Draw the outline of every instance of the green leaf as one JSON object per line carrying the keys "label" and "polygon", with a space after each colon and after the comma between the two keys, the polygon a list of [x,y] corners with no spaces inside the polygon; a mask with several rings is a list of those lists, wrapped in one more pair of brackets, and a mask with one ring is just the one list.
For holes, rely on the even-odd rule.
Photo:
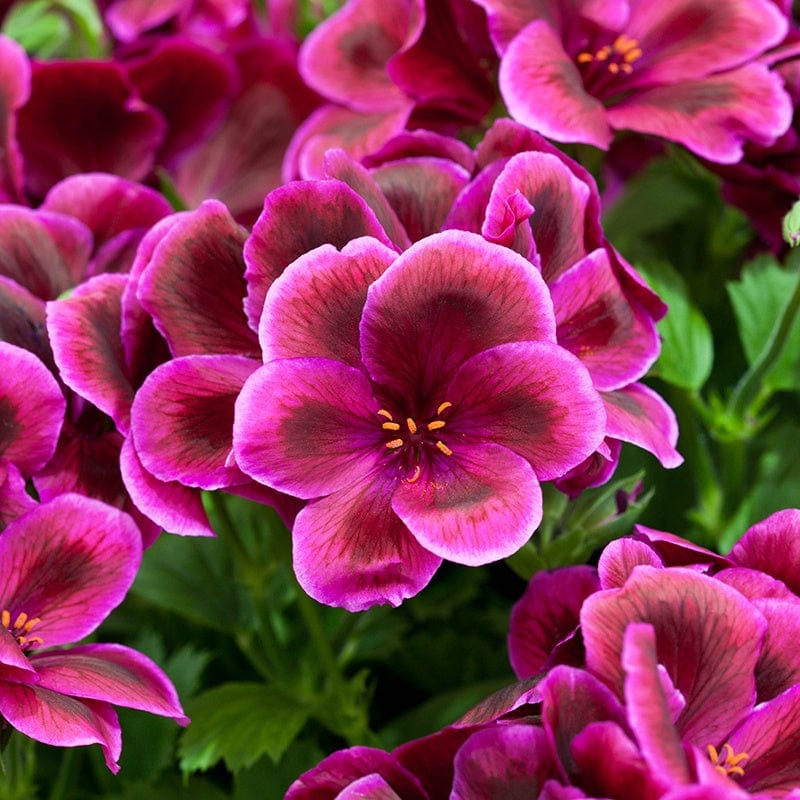
{"label": "green leaf", "polygon": [[181,768],[186,772],[208,769],[222,759],[230,770],[235,773],[253,765],[265,754],[277,763],[302,728],[309,716],[308,708],[275,686],[249,682],[232,682],[216,687],[201,694],[188,705],[187,712],[193,720],[180,739],[179,750]]}
{"label": "green leaf", "polygon": [[656,325],[662,340],[661,354],[651,373],[674,385],[690,391],[697,391],[705,384],[713,364],[713,343],[711,331],[707,321],[691,301],[686,283],[682,277],[668,262],[652,261],[645,265],[636,266],[653,289],[659,294],[669,307],[668,314]]}
{"label": "green leaf", "polygon": [[204,626],[230,634],[237,628],[246,627],[248,623],[243,594],[230,577],[235,574],[231,557],[222,539],[162,535],[156,543],[145,552],[141,567],[131,591],[156,606],[167,609]]}
{"label": "green leaf", "polygon": [[102,57],[104,48],[104,31],[102,19],[93,0],[33,0],[13,5],[3,23],[3,33],[15,40],[32,56],[41,59]]}
{"label": "green leaf", "polygon": [[[787,305],[798,279],[797,269],[783,269],[772,256],[763,255],[746,265],[738,282],[730,282],[726,286],[736,316],[740,338],[748,364],[752,365],[767,345],[776,322]],[[800,390],[800,318],[792,326],[784,348],[763,380],[765,385],[775,390]]]}

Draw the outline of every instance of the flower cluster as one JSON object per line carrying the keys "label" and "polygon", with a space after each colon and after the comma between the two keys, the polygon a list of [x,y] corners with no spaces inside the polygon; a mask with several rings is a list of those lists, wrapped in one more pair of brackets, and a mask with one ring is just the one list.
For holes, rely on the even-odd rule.
{"label": "flower cluster", "polygon": [[[797,191],[796,78],[800,40],[788,3],[775,0],[547,0],[348,0],[326,18],[314,3],[231,0],[99,0],[61,10],[83,34],[47,50],[25,27],[49,4],[0,3],[0,524],[0,744],[12,728],[39,742],[65,746],[99,743],[111,771],[118,769],[121,737],[115,704],[187,722],[171,681],[149,658],[127,646],[85,639],[122,602],[158,535],[215,536],[205,500],[212,491],[272,508],[291,535],[291,565],[300,588],[314,600],[352,612],[401,603],[422,591],[445,561],[478,568],[526,549],[557,503],[571,507],[610,481],[630,444],[667,470],[681,465],[676,415],[644,380],[659,357],[666,304],[604,233],[599,161],[614,142],[657,150],[682,147],[721,178],[723,195],[745,211],[768,246]],[[511,660],[522,681],[451,727],[390,753],[366,748],[335,755],[296,783],[287,797],[479,798],[491,796],[697,798],[754,794],[797,797],[795,699],[800,664],[786,643],[800,622],[792,564],[771,557],[800,534],[796,512],[784,512],[751,529],[727,558],[650,529],[606,546],[597,570],[581,565],[535,576],[511,618]]]}
{"label": "flower cluster", "polygon": [[597,568],[578,566],[536,575],[512,611],[509,639],[510,658],[520,682],[491,696],[453,726],[388,752],[363,747],[337,752],[296,780],[286,798],[382,797],[406,800],[476,800],[491,797],[566,798],[593,797],[636,798],[773,798],[798,797],[798,731],[800,727],[800,662],[791,641],[800,621],[797,575],[800,510],[790,509],[775,514],[748,530],[727,558],[673,535],[643,528],[633,536],[614,541],[602,552]]}

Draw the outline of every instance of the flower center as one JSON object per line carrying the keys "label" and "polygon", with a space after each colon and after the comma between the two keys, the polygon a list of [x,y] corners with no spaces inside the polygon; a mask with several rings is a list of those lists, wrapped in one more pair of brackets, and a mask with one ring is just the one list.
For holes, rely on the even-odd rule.
{"label": "flower center", "polygon": [[710,745],[707,746],[708,755],[712,763],[720,773],[729,777],[733,776],[742,777],[744,774],[744,770],[740,763],[750,758],[746,752],[735,754],[731,744],[725,743],[723,746],[722,751],[718,752],[714,746]]}
{"label": "flower center", "polygon": [[381,425],[382,429],[388,432],[393,437],[385,443],[385,447],[389,450],[403,455],[406,464],[411,472],[411,476],[405,479],[411,484],[419,479],[422,468],[420,462],[425,445],[433,446],[446,456],[451,456],[453,451],[439,438],[438,432],[446,426],[446,421],[440,417],[453,406],[448,400],[437,406],[436,415],[424,422],[417,422],[413,417],[406,417],[402,423],[395,420],[391,412],[382,408],[376,413],[384,419]]}
{"label": "flower center", "polygon": [[643,55],[638,40],[621,33],[612,44],[603,46],[595,52],[583,51],[577,54],[575,59],[577,64],[583,68],[585,80],[589,74],[594,75],[598,70],[613,75],[621,74],[630,75],[633,71],[633,63]]}
{"label": "flower center", "polygon": [[30,631],[41,621],[40,618],[29,618],[26,613],[20,612],[17,616],[12,625],[12,618],[11,613],[5,609],[0,614],[0,624],[8,630],[14,637],[21,648],[25,650],[43,645],[43,641],[40,637],[34,636],[29,636]]}

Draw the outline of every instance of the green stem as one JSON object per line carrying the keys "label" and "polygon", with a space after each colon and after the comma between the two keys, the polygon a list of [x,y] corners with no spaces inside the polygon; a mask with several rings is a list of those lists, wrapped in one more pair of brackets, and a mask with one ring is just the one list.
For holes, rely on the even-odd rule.
{"label": "green stem", "polygon": [[760,392],[763,380],[783,351],[790,333],[800,311],[800,272],[798,274],[793,293],[773,329],[766,345],[752,365],[745,373],[737,384],[731,397],[728,408],[733,419],[744,420],[748,414],[752,404]]}
{"label": "green stem", "polygon": [[48,800],[67,800],[67,793],[69,785],[73,772],[77,753],[72,747],[64,753],[56,778],[49,791]]}
{"label": "green stem", "polygon": [[280,643],[272,625],[268,612],[264,607],[265,602],[262,579],[254,574],[251,556],[241,539],[235,522],[231,516],[222,494],[218,492],[211,492],[210,497],[226,542],[230,545],[239,574],[243,577],[253,599],[256,615],[258,639],[261,653],[254,652],[251,638],[243,635],[236,637],[237,644],[260,674],[267,680],[285,684],[292,670],[286,658],[284,649]]}

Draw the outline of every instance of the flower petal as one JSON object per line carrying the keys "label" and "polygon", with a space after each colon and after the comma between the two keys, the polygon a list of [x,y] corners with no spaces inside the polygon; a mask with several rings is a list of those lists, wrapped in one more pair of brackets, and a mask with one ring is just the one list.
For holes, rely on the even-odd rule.
{"label": "flower petal", "polygon": [[603,105],[585,91],[580,73],[552,28],[545,21],[535,20],[526,26],[512,41],[500,64],[499,77],[500,92],[512,117],[543,135],[560,142],[582,142],[607,150],[613,136]]}
{"label": "flower petal", "polygon": [[115,61],[58,60],[34,62],[33,66],[31,98],[18,114],[18,136],[25,164],[26,188],[34,197],[43,198],[51,186],[69,175],[96,171],[116,174],[132,180],[143,179],[152,168],[157,150],[163,139],[166,124],[160,114],[144,103],[135,95],[122,66]]}
{"label": "flower petal", "polygon": [[231,450],[235,400],[246,380],[258,367],[257,360],[235,355],[190,355],[167,362],[154,370],[137,393],[131,413],[131,426],[135,436],[137,451],[144,467],[162,481],[176,481],[209,490],[242,482],[242,476],[238,469],[227,464]]}
{"label": "flower petal", "polygon": [[368,112],[392,110],[404,101],[404,93],[393,83],[386,70],[387,61],[402,47],[409,28],[411,5],[403,0],[391,0],[377,4],[370,0],[353,0],[321,23],[308,35],[300,51],[299,69],[307,83],[322,95],[356,110]]}
{"label": "flower petal", "polygon": [[724,4],[710,0],[678,0],[666,4],[657,0],[639,0],[631,5],[631,15],[625,32],[637,41],[643,53],[632,77],[637,84],[650,86],[661,83],[673,83],[696,77],[705,76],[738,66],[762,54],[764,50],[780,43],[787,31],[787,19],[775,3],[768,0],[727,0]]}
{"label": "flower petal", "polygon": [[236,403],[233,437],[236,462],[245,473],[267,485],[305,499],[322,496],[362,481],[375,467],[385,451],[378,402],[373,398],[370,383],[361,371],[332,360],[299,358],[273,361],[260,368],[247,380]]}
{"label": "flower petal", "polygon": [[137,651],[119,644],[90,644],[59,651],[47,651],[33,655],[30,660],[39,677],[38,686],[74,697],[102,701],[176,719],[182,726],[190,722],[184,714],[174,687],[167,676],[153,661]]}
{"label": "flower petal", "polygon": [[735,753],[747,752],[749,758],[743,765],[746,774],[741,782],[748,791],[754,794],[762,792],[769,797],[783,797],[788,790],[797,787],[800,782],[800,759],[798,755],[798,742],[800,738],[800,686],[795,685],[777,697],[757,707],[730,736],[728,740]]}
{"label": "flower petal", "polygon": [[639,623],[630,623],[625,630],[621,657],[625,676],[624,688],[627,718],[645,758],[653,770],[661,780],[663,788],[691,782],[691,775],[680,737],[673,724],[668,703],[659,673],[655,631],[652,625]]}
{"label": "flower petal", "polygon": [[324,498],[312,501],[299,513],[292,532],[294,569],[300,584],[306,592],[320,602],[345,608],[350,611],[363,610],[377,604],[399,605],[403,600],[416,594],[426,586],[441,563],[441,558],[428,551],[417,542],[391,508],[391,486],[375,476],[372,481],[361,479]]}
{"label": "flower petal", "polygon": [[529,221],[544,277],[548,285],[586,255],[585,243],[587,231],[587,218],[594,187],[582,180],[556,155],[539,151],[521,153],[509,159],[494,182],[486,210],[486,222],[492,219],[515,192],[520,192],[533,207],[534,212]]}
{"label": "flower petal", "polygon": [[599,395],[594,389],[588,372],[576,357],[553,343],[523,341],[500,345],[477,354],[463,364],[444,393],[453,404],[452,415],[447,427],[448,440],[487,441],[498,443],[524,457],[533,467],[540,481],[559,477],[582,461],[600,446],[605,432],[605,417]]}
{"label": "flower petal", "polygon": [[79,282],[84,277],[92,248],[92,236],[90,230],[79,221],[63,214],[50,211],[36,211],[19,206],[3,205],[0,209],[0,247],[3,253],[2,273],[44,300],[54,299]]}
{"label": "flower petal", "polygon": [[121,733],[116,714],[108,704],[92,701],[83,701],[46,689],[35,686],[4,682],[0,694],[0,715],[14,728],[32,739],[50,745],[69,747],[100,743],[108,768],[115,773],[120,769],[117,763],[121,752]]}
{"label": "flower petal", "polygon": [[658,356],[660,344],[653,319],[627,296],[613,270],[606,249],[598,249],[589,254],[550,285],[557,321],[557,339],[559,344],[577,355],[589,370],[596,388],[608,391],[622,387],[643,376]]}
{"label": "flower petal", "polygon": [[[176,481],[165,482],[159,480],[145,469],[136,451],[133,436],[129,435],[126,439],[120,454],[120,466],[123,481],[132,501],[140,511],[164,530],[177,535],[210,536],[215,535],[203,506],[199,490],[184,486]],[[152,540],[144,542],[145,546],[152,544]]]}
{"label": "flower petal", "polygon": [[542,514],[541,491],[536,475],[527,461],[506,448],[495,444],[470,444],[462,449],[436,459],[417,482],[403,481],[399,483],[392,499],[392,508],[408,527],[419,543],[428,550],[448,560],[472,566],[482,565],[512,555],[530,538],[540,523]]}
{"label": "flower petal", "polygon": [[220,202],[209,200],[171,226],[155,248],[150,262],[141,275],[138,292],[143,307],[152,315],[157,328],[167,341],[174,356],[228,353],[258,357],[257,340],[244,315],[242,305],[246,290],[242,250],[246,239],[246,231],[234,221],[227,209]]}
{"label": "flower petal", "polygon": [[683,463],[683,458],[674,447],[677,441],[678,433],[677,423],[674,413],[661,397],[652,390],[640,383],[634,383],[611,392],[601,392],[607,415],[607,435],[635,444],[647,450],[656,456],[665,468],[674,468]]}
{"label": "flower petal", "polygon": [[522,797],[537,798],[545,781],[558,775],[547,736],[541,728],[527,724],[500,725],[475,732],[457,752],[454,763],[455,773],[450,800],[493,800],[500,797],[507,798]]}
{"label": "flower petal", "polygon": [[345,184],[336,180],[291,183],[270,193],[264,201],[264,209],[244,247],[246,267],[247,294],[244,305],[251,328],[257,331],[267,292],[272,283],[292,261],[323,244],[330,244],[340,250],[352,239],[364,236],[372,236],[388,246],[392,245],[374,214],[362,198],[357,195]]}
{"label": "flower petal", "polygon": [[800,509],[794,508],[776,512],[757,524],[750,527],[731,551],[730,558],[738,565],[761,571],[784,582],[796,595],[800,596]]}
{"label": "flower petal", "polygon": [[13,463],[26,478],[41,469],[54,454],[64,419],[66,403],[61,389],[50,371],[35,355],[19,347],[0,341],[0,438],[0,457]]}
{"label": "flower petal", "polygon": [[659,664],[663,664],[675,687],[687,702],[676,724],[682,738],[703,743],[720,741],[753,705],[755,698],[754,673],[766,627],[764,617],[741,594],[718,581],[684,568],[657,569],[638,565],[622,589],[598,592],[587,598],[581,610],[581,622],[586,651],[587,668],[622,694],[624,675],[622,663],[624,633],[629,623],[646,622],[655,628]]}
{"label": "flower petal", "polygon": [[752,63],[736,69],[694,80],[640,90],[608,109],[608,119],[613,128],[658,135],[684,145],[695,154],[714,162],[726,164],[736,163],[742,159],[744,142],[749,141],[769,145],[788,128],[792,117],[792,104],[779,75],[770,71],[763,64]]}
{"label": "flower petal", "polygon": [[128,515],[99,501],[73,494],[65,494],[39,506],[11,523],[0,537],[0,607],[9,611],[13,620],[22,612],[30,619],[39,618],[34,630],[48,647],[75,641],[91,633],[124,598],[135,576],[141,557],[141,538],[136,526]]}
{"label": "flower petal", "polygon": [[125,367],[125,358],[120,334],[122,294],[127,280],[125,275],[100,275],[81,285],[67,298],[49,302],[47,306],[47,324],[55,360],[62,378],[67,385],[112,418],[121,432],[127,431],[134,390]]}
{"label": "flower petal", "polygon": [[347,244],[340,252],[330,245],[323,245],[294,261],[272,285],[267,294],[259,327],[259,336],[264,362],[277,358],[319,357],[340,361],[354,367],[360,367],[359,325],[369,285],[381,275],[398,255],[373,238],[363,237]]}
{"label": "flower petal", "polygon": [[[579,617],[580,608],[585,598],[600,588],[596,570],[592,566],[578,565],[551,571],[542,570],[534,574],[521,598],[513,607],[510,619],[508,637],[509,658],[513,669],[519,679],[531,677],[552,663],[551,655],[560,644],[572,638],[580,622]],[[566,663],[560,660],[554,663]]]}
{"label": "flower petal", "polygon": [[[412,403],[412,398],[433,398],[436,403],[450,399],[441,396],[458,367],[471,356],[502,343],[523,340],[554,340],[555,322],[548,290],[537,270],[525,259],[504,247],[490,243],[475,234],[459,231],[445,231],[422,240],[400,255],[383,276],[370,286],[361,326],[361,350],[363,360],[374,380]],[[412,416],[426,414],[425,409],[408,408],[408,412]]]}

